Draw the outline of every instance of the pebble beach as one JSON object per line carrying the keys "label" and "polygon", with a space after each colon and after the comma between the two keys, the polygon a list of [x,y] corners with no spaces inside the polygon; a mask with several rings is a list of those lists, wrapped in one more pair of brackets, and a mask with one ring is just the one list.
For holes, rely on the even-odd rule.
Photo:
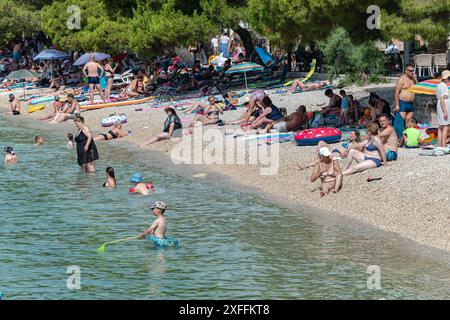
{"label": "pebble beach", "polygon": [[[282,205],[294,206],[304,206],[320,210],[324,213],[338,217],[343,216],[354,220],[398,235],[426,246],[450,252],[450,215],[448,211],[450,204],[448,189],[450,172],[450,156],[436,157],[421,156],[419,149],[399,149],[399,161],[389,163],[387,167],[382,167],[344,178],[342,190],[336,194],[329,195],[321,199],[318,191],[313,191],[319,184],[309,182],[312,168],[301,171],[297,168],[298,164],[305,164],[314,160],[316,147],[300,147],[291,142],[279,143],[280,161],[278,174],[266,176],[260,174],[260,165],[243,164],[239,165],[228,165],[214,164],[192,165],[180,164],[192,170],[194,179],[208,179],[212,173],[223,175],[244,189],[251,189]],[[162,126],[166,116],[162,109],[149,109],[149,103],[135,106],[129,106],[86,111],[81,114],[86,118],[86,123],[96,135],[108,131],[100,125],[101,119],[115,113],[125,113],[128,119],[123,128],[132,132],[128,137],[112,142],[98,142],[98,144],[112,143],[137,146],[162,130]],[[276,106],[286,108],[288,113],[292,112],[300,105],[305,105],[308,111],[314,111],[329,101],[322,90],[288,95],[269,94]],[[393,104],[394,83],[386,83],[367,87],[358,87],[344,88],[364,105],[369,92],[376,92]],[[142,150],[155,151],[167,157],[167,165],[174,165],[170,157],[172,148],[180,142],[178,138],[172,141],[165,141],[143,148]],[[43,131],[35,133],[45,135],[45,130],[61,130],[62,134],[76,131],[71,121],[58,125],[42,125]],[[27,103],[22,102],[22,117],[36,118],[50,112],[50,103],[46,103],[47,108],[29,115]],[[237,119],[244,110],[242,108],[232,111],[226,111],[221,118],[226,121]],[[3,95],[0,100],[4,110],[7,108],[7,95]],[[224,126],[216,129],[225,131],[239,126]],[[377,181],[367,182],[369,176],[383,178]],[[182,119],[188,116],[180,115]]]}

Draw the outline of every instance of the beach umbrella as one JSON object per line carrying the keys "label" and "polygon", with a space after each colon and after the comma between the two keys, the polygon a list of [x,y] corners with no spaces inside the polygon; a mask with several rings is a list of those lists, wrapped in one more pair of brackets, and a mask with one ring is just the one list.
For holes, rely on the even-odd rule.
{"label": "beach umbrella", "polygon": [[92,53],[87,53],[81,56],[75,61],[74,66],[79,66],[87,64],[90,60],[90,58],[91,54],[94,54],[94,60],[98,62],[99,61],[105,60],[110,58],[111,56],[104,53],[94,52]]}
{"label": "beach umbrella", "polygon": [[61,60],[68,59],[71,57],[66,53],[58,50],[52,49],[48,49],[50,50],[45,50],[41,52],[36,56],[33,59],[34,61],[39,60]]}
{"label": "beach umbrella", "polygon": [[[8,80],[25,80],[31,78],[39,78],[42,76],[41,75],[33,71],[25,69],[21,69],[21,70],[14,71],[7,75],[6,78]],[[24,89],[24,98],[26,95],[26,87],[25,83],[23,87]]]}
{"label": "beach umbrella", "polygon": [[[439,84],[442,81],[439,79],[429,79],[431,80],[426,80],[416,84],[408,89],[408,91],[415,94],[434,95],[436,94],[436,89]],[[450,87],[449,85],[449,89],[450,91]]]}
{"label": "beach umbrella", "polygon": [[234,65],[228,69],[225,73],[226,74],[244,73],[246,91],[248,91],[248,88],[246,74],[248,72],[256,72],[263,71],[264,67],[258,64],[249,62],[246,62]]}

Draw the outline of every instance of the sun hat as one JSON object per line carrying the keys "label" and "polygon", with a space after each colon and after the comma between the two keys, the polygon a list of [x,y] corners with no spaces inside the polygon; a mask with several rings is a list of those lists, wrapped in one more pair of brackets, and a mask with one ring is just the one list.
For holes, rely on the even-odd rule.
{"label": "sun hat", "polygon": [[169,109],[172,113],[176,113],[175,109],[172,107],[166,107],[164,110],[164,112],[167,112]]}
{"label": "sun hat", "polygon": [[319,153],[321,156],[328,157],[332,154],[331,153],[327,147],[322,147],[321,149],[320,147]]}
{"label": "sun hat", "polygon": [[151,205],[151,209],[158,208],[164,210],[165,210],[167,206],[166,205],[164,202],[160,201],[157,201]]}
{"label": "sun hat", "polygon": [[450,71],[448,70],[444,70],[442,73],[442,79],[449,79],[450,77]]}
{"label": "sun hat", "polygon": [[140,173],[135,173],[131,176],[130,181],[130,182],[135,183],[140,183],[144,180],[143,179]]}

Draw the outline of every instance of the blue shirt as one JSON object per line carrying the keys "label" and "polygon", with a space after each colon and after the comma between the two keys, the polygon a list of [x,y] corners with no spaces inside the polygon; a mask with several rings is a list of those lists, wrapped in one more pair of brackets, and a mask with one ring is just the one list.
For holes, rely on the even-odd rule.
{"label": "blue shirt", "polygon": [[348,110],[350,106],[350,100],[348,96],[344,96],[346,97],[343,97],[341,104],[341,108],[344,110]]}

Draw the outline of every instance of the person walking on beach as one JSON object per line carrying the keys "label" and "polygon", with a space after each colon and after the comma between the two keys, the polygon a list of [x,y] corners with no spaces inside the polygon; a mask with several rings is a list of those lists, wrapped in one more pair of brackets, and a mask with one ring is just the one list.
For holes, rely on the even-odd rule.
{"label": "person walking on beach", "polygon": [[399,140],[397,134],[391,124],[389,116],[385,114],[381,114],[379,117],[380,129],[378,135],[382,142],[386,153],[386,161],[396,161],[398,156]]}
{"label": "person walking on beach", "polygon": [[414,73],[415,67],[411,64],[407,64],[405,69],[405,73],[397,80],[395,91],[395,112],[400,114],[403,120],[403,128],[396,128],[396,130],[398,137],[401,137],[404,129],[404,124],[412,118],[414,114],[414,103],[415,94],[407,90],[418,82],[416,75]]}
{"label": "person walking on beach", "polygon": [[446,70],[442,74],[441,84],[440,82],[436,90],[437,104],[437,113],[439,126],[438,133],[438,139],[440,147],[446,147],[448,134],[448,125],[450,125],[450,120],[449,116],[450,110],[450,96],[448,87],[450,84],[450,71]]}
{"label": "person walking on beach", "polygon": [[8,164],[15,163],[19,162],[18,161],[17,157],[12,147],[5,147],[4,149],[5,155],[4,162]]}
{"label": "person walking on beach", "polygon": [[10,108],[9,106],[10,114],[13,115],[20,115],[21,113],[21,107],[19,99],[13,94],[10,94],[9,97],[9,102]]}
{"label": "person walking on beach", "polygon": [[216,36],[211,39],[211,44],[213,51],[213,55],[216,56],[219,54],[219,41],[218,36]]}
{"label": "person walking on beach", "polygon": [[156,201],[151,207],[152,212],[157,218],[150,227],[140,234],[139,239],[143,239],[149,235],[153,236],[160,239],[165,239],[165,234],[167,223],[166,219],[164,215],[167,207],[165,203],[161,201]]}
{"label": "person walking on beach", "polygon": [[[90,100],[93,105],[94,101],[94,95],[96,87],[99,90],[102,101],[106,103],[104,94],[101,87],[100,80],[102,77],[105,70],[99,63],[95,62],[95,55],[91,53],[90,60],[83,68],[83,72],[84,76],[88,78]],[[98,73],[100,69],[100,74]]]}
{"label": "person walking on beach", "polygon": [[220,50],[223,55],[224,58],[228,58],[229,56],[229,48],[228,50],[229,40],[230,40],[226,33],[224,32],[223,32],[219,39],[220,45]]}
{"label": "person walking on beach", "polygon": [[95,172],[95,161],[99,159],[97,148],[93,139],[93,137],[89,127],[84,124],[85,121],[83,117],[77,116],[75,120],[75,124],[78,130],[78,131],[75,137],[75,141],[77,145],[77,160],[78,164],[83,172]]}

